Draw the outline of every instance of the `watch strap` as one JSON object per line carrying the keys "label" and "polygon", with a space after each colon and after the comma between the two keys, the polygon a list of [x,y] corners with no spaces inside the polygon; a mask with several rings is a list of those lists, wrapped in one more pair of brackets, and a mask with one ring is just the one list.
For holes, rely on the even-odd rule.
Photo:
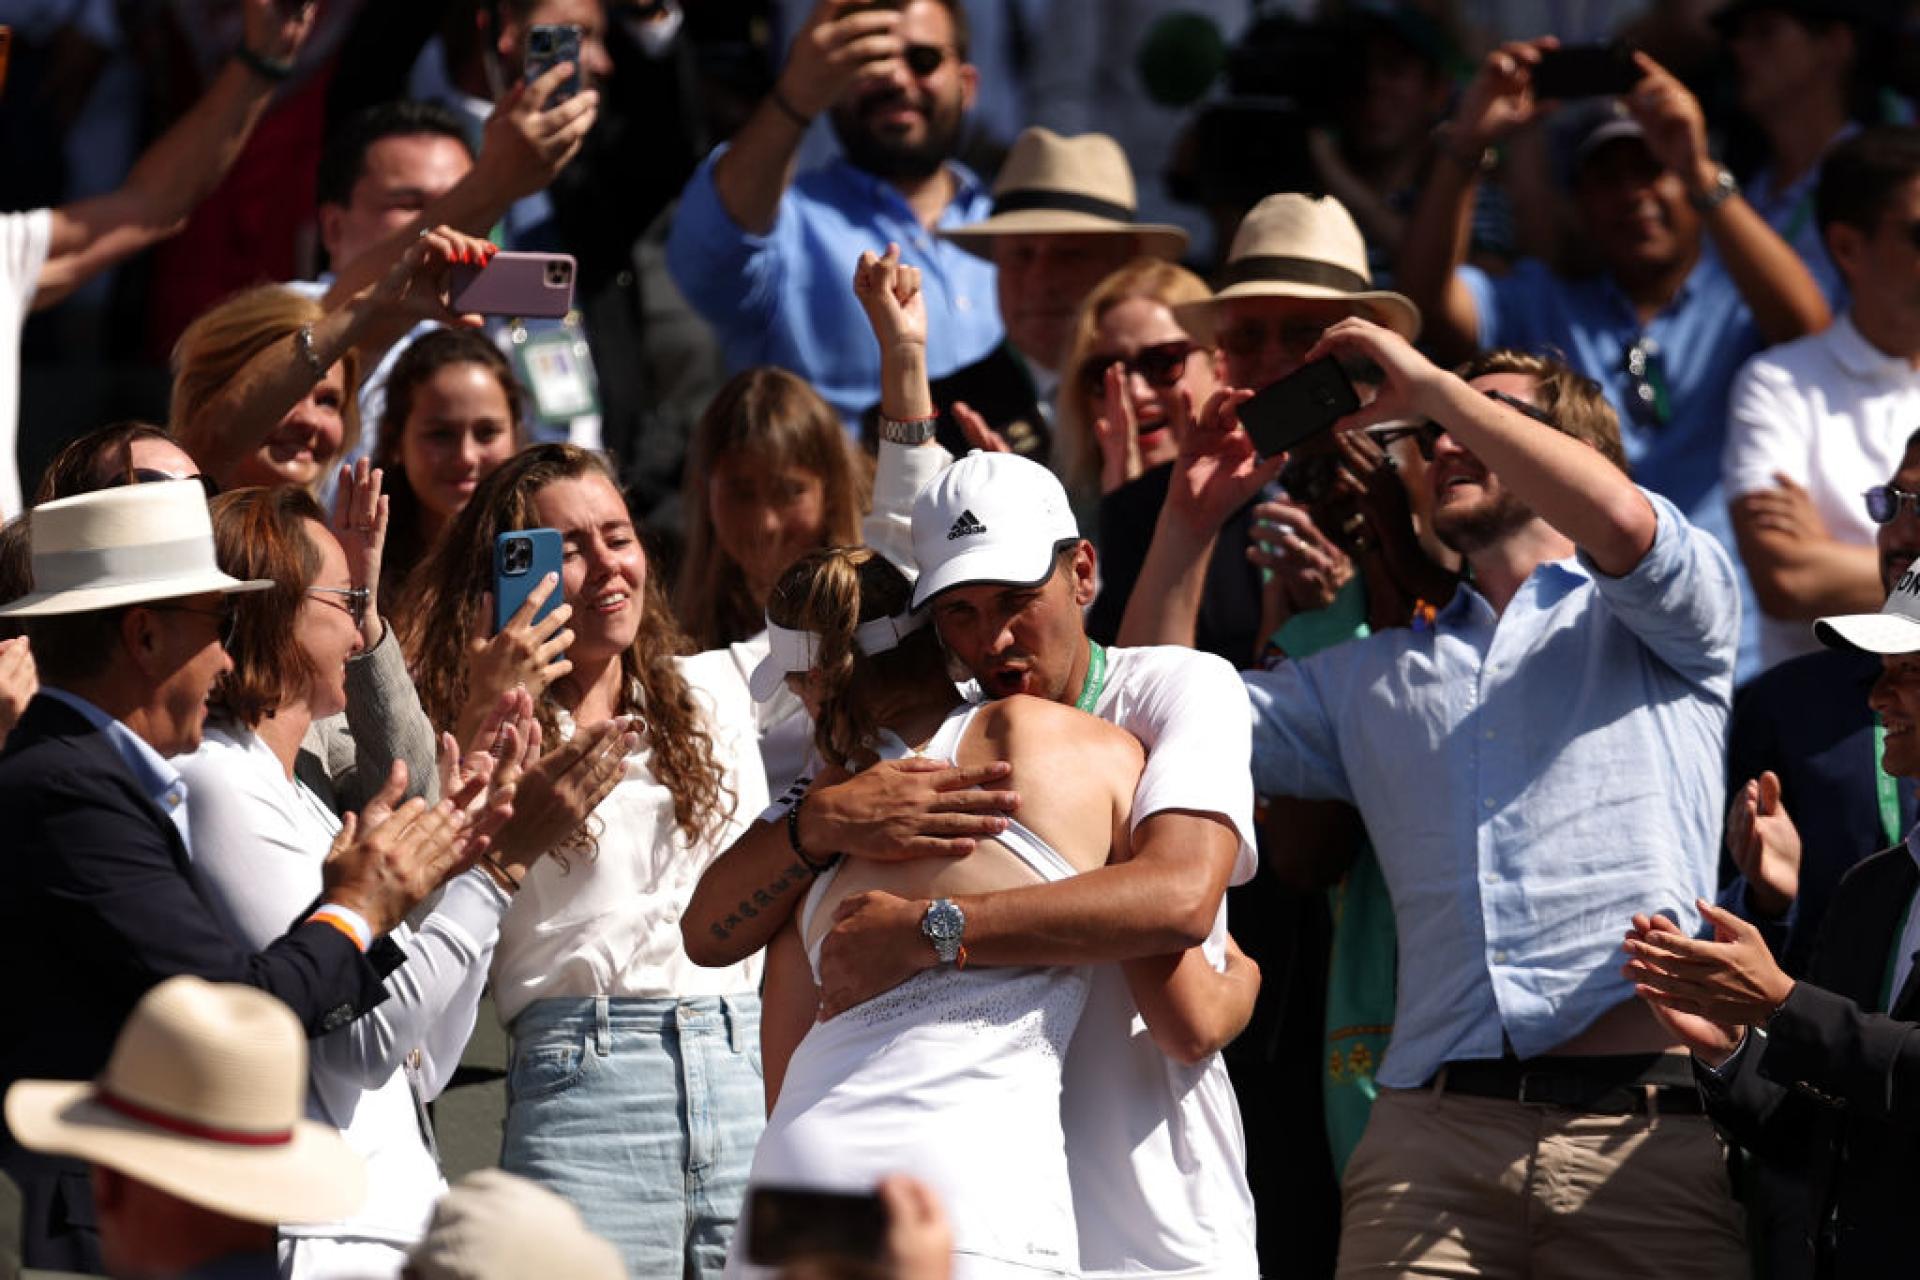
{"label": "watch strap", "polygon": [[882,415],[879,420],[880,438],[885,441],[905,445],[920,445],[933,438],[937,430],[938,414],[910,419],[895,419]]}

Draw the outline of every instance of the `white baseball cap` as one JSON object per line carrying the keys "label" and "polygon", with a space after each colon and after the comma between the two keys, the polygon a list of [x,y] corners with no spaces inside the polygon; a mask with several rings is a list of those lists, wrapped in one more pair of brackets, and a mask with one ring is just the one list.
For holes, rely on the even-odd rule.
{"label": "white baseball cap", "polygon": [[1058,545],[1081,537],[1060,480],[1046,467],[1016,454],[974,452],[943,470],[916,495],[912,515],[913,549],[920,572],[911,603],[918,610],[937,594],[958,586],[976,584],[1036,585],[1050,577]]}
{"label": "white baseball cap", "polygon": [[1889,655],[1920,651],[1920,564],[1903,572],[1878,613],[1833,616],[1818,619],[1814,625],[1816,637],[1826,646]]}

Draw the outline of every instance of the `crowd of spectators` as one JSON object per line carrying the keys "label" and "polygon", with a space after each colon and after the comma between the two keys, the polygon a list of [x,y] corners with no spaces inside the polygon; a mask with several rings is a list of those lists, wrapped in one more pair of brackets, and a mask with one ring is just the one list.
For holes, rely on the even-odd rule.
{"label": "crowd of spectators", "polygon": [[[507,0],[219,0],[165,4],[26,0],[0,21],[0,873],[1,1173],[17,1189],[27,1267],[138,1277],[1609,1275],[1880,1276],[1905,1272],[1904,1209],[1920,1182],[1920,235],[1920,6],[1903,0]],[[489,1007],[510,1037],[501,1170],[447,1185],[430,1114]],[[1346,380],[1358,407],[1264,451],[1251,399],[1298,374]],[[471,311],[462,281],[563,254],[564,316]]]}

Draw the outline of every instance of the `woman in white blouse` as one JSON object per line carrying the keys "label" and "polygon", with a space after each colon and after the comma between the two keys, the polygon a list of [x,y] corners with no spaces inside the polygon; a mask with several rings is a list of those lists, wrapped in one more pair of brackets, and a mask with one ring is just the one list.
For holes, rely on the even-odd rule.
{"label": "woman in white blouse", "polygon": [[[494,998],[513,1036],[502,1165],[572,1199],[595,1232],[616,1243],[634,1276],[719,1276],[764,1114],[758,1041],[760,958],[716,970],[696,967],[683,951],[678,920],[701,873],[767,803],[753,704],[738,666],[724,649],[695,655],[670,613],[614,478],[597,455],[552,443],[525,450],[486,479],[414,578],[400,633],[429,716],[438,723],[469,723],[504,690],[525,684],[546,733],[561,741],[621,713],[640,716],[645,731],[619,785],[594,813],[577,848],[535,866],[504,922],[492,969]],[[563,603],[541,624],[530,619],[548,593],[540,589],[498,635],[486,640],[495,542],[501,533],[539,527],[561,533]]]}
{"label": "woman in white blouse", "polygon": [[[188,788],[188,819],[195,865],[232,930],[263,946],[311,904],[321,887],[321,866],[342,826],[339,818],[295,772],[303,738],[311,722],[346,708],[346,660],[361,650],[365,584],[351,581],[346,556],[304,489],[240,489],[212,503],[218,559],[230,571],[277,584],[235,606],[226,643],[235,666],[217,689],[202,747],[175,762]],[[451,1077],[467,1041],[502,917],[525,867],[538,857],[539,835],[523,822],[514,836],[503,830],[485,863],[450,880],[432,909],[376,946],[395,967],[385,979],[390,997],[370,1013],[311,1043],[309,1113],[339,1128],[368,1164],[369,1194],[363,1210],[347,1221],[282,1229],[281,1274],[296,1277],[397,1277],[444,1187],[423,1109]],[[572,827],[585,809],[554,819],[555,787],[537,785],[533,816]],[[530,725],[499,732],[512,757]],[[403,770],[373,804],[397,804]],[[618,755],[618,740],[601,744],[607,757]]]}

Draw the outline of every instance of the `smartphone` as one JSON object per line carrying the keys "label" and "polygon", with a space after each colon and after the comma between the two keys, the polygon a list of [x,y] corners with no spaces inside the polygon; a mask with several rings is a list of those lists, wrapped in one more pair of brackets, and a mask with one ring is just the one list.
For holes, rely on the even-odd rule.
{"label": "smartphone", "polygon": [[888,1221],[885,1206],[876,1193],[851,1193],[792,1187],[756,1186],[750,1190],[747,1212],[748,1225],[747,1258],[753,1265],[778,1266],[804,1257],[821,1256],[878,1263],[884,1260]]}
{"label": "smartphone", "polygon": [[1529,77],[1536,100],[1566,100],[1627,94],[1644,78],[1644,73],[1634,61],[1632,47],[1616,42],[1572,46],[1544,51]]}
{"label": "smartphone", "polygon": [[450,268],[450,307],[454,312],[526,318],[563,318],[572,308],[576,268],[575,259],[568,254],[502,251],[483,266],[455,264]]}
{"label": "smartphone", "polygon": [[547,98],[545,107],[549,109],[568,100],[584,87],[580,62],[583,28],[576,24],[534,24],[529,29],[526,55],[524,61],[524,79],[531,83],[559,63],[572,63],[572,72]]}
{"label": "smartphone", "polygon": [[[548,573],[561,576],[562,536],[556,529],[534,528],[503,533],[497,536],[494,551],[493,594],[494,605],[493,632],[498,635]],[[544,618],[562,603],[565,589],[558,580],[553,589],[534,616],[536,622]]]}
{"label": "smartphone", "polygon": [[1261,455],[1267,458],[1287,451],[1330,428],[1336,421],[1362,407],[1353,383],[1340,361],[1331,355],[1311,362],[1266,387],[1239,407],[1238,416]]}

